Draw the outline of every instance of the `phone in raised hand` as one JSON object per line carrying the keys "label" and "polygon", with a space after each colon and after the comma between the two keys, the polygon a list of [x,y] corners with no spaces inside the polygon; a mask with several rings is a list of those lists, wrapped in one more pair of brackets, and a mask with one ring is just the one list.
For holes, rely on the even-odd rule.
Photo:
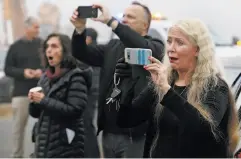
{"label": "phone in raised hand", "polygon": [[77,8],[78,14],[78,18],[97,18],[98,16],[98,8],[94,8],[91,6],[80,6]]}
{"label": "phone in raised hand", "polygon": [[149,56],[152,56],[152,51],[150,49],[136,48],[125,48],[124,54],[125,58],[125,62],[126,62],[133,65],[147,65],[151,63],[149,59],[148,60]]}

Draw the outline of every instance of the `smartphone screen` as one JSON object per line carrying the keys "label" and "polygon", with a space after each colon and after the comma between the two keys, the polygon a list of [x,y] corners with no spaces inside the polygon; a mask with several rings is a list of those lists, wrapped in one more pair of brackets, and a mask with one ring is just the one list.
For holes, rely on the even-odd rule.
{"label": "smartphone screen", "polygon": [[79,6],[77,10],[78,12],[78,17],[81,18],[97,18],[98,14],[98,9],[96,8],[91,7],[93,6]]}
{"label": "smartphone screen", "polygon": [[126,48],[125,51],[125,62],[130,63],[128,64],[139,65],[146,65],[151,63],[149,59],[147,58],[150,56],[152,56],[152,51],[150,49],[136,48]]}

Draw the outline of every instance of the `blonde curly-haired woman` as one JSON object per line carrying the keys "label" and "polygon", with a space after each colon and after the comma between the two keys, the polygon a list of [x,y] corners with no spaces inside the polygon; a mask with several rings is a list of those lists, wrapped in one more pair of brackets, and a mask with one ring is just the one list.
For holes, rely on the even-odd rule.
{"label": "blonde curly-haired woman", "polygon": [[[215,157],[219,158],[231,157],[237,145],[239,138],[238,132],[239,128],[237,113],[235,109],[235,104],[228,85],[222,77],[214,56],[215,52],[214,45],[207,28],[200,20],[193,19],[179,21],[171,27],[168,34],[166,60],[168,61],[163,63],[152,57],[150,57],[151,64],[144,67],[151,75],[153,84],[149,85],[133,100],[121,99],[123,101],[120,106],[118,121],[119,126],[124,127],[133,127],[145,121],[149,120],[149,129],[147,130],[144,157],[171,158],[178,157],[187,158],[185,157],[198,158]],[[129,96],[133,96],[131,90]],[[135,113],[135,118],[132,117]]]}

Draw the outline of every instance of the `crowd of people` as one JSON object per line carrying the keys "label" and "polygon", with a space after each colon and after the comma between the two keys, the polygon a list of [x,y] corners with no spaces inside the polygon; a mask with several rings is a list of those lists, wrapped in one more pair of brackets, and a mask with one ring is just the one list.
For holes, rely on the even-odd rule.
{"label": "crowd of people", "polygon": [[[103,132],[101,145],[103,149],[104,158],[228,158],[234,156],[239,142],[239,121],[232,93],[220,70],[215,57],[215,46],[206,25],[200,19],[185,19],[177,21],[168,31],[167,41],[149,36],[148,33],[151,22],[151,13],[148,7],[138,2],[134,2],[126,8],[121,22],[112,17],[107,7],[100,4],[94,4],[93,7],[101,10],[102,14],[99,17],[92,19],[110,27],[119,38],[110,40],[107,44],[97,44],[97,38],[98,34],[94,29],[86,27],[86,19],[80,18],[77,9],[69,19],[75,28],[72,38],[60,33],[52,33],[44,40],[38,39],[38,31],[39,27],[37,18],[29,17],[25,22],[25,36],[12,44],[7,54],[5,69],[6,74],[14,79],[14,90],[12,102],[13,112],[13,151],[11,157],[18,158],[24,157],[23,145],[25,128],[29,115],[38,119],[33,129],[32,137],[35,147],[32,157],[41,158],[101,158],[97,135]],[[149,57],[150,64],[144,66],[140,65],[132,65],[125,62],[124,53],[125,48],[142,48],[151,50],[153,55]],[[97,129],[94,124],[94,114],[98,110]],[[112,97],[112,93],[116,88],[121,92],[117,95]],[[116,98],[113,102],[108,102],[109,98]],[[42,89],[31,89],[36,87]]]}

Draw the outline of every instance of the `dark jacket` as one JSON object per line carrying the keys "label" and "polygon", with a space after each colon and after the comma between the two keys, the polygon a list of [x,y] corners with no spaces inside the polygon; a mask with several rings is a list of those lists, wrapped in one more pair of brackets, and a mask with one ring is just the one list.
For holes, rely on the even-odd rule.
{"label": "dark jacket", "polygon": [[[112,91],[113,81],[113,77],[117,60],[122,57],[124,57],[124,50],[126,47],[135,48],[147,48],[152,50],[153,56],[159,59],[162,59],[164,52],[164,45],[162,41],[155,39],[150,38],[152,37],[147,36],[143,37],[134,31],[129,27],[120,23],[119,23],[117,27],[114,31],[117,36],[121,39],[119,40],[111,40],[108,44],[104,45],[86,45],[85,40],[86,36],[84,32],[80,35],[75,32],[72,38],[72,42],[73,56],[74,56],[81,61],[93,66],[97,66],[101,67],[101,71],[99,93],[99,99],[98,104],[99,108],[98,113],[98,133],[105,128],[105,121],[106,119],[104,109],[107,105],[106,104],[106,100],[109,96],[110,91]],[[144,134],[146,130],[146,126],[139,126],[144,128],[142,128],[135,131],[141,134]]]}
{"label": "dark jacket", "polygon": [[[99,148],[98,146],[98,142],[96,134],[96,129],[94,125],[94,118],[97,106],[98,97],[99,91],[99,87],[100,71],[100,67],[92,67],[93,71],[92,80],[92,84],[88,97],[88,104],[84,113],[84,119],[85,137],[85,151],[84,149],[85,154],[85,158],[99,158],[100,156]],[[86,29],[87,36],[90,36],[92,39],[92,44],[97,44],[96,40],[97,36],[97,32],[93,29],[91,28],[87,28],[89,29]]]}
{"label": "dark jacket", "polygon": [[[39,81],[38,85],[42,87],[45,95],[44,99],[38,104],[30,104],[29,108],[29,112],[32,117],[39,118],[36,130],[35,152],[36,158],[52,158],[79,157],[84,157],[84,136],[83,117],[83,113],[87,104],[87,99],[88,89],[91,85],[91,69],[89,68],[83,70],[79,68],[75,68],[67,72],[54,83],[50,86],[48,77],[44,74]],[[75,132],[75,136],[71,143],[68,143],[66,130],[67,128]]]}
{"label": "dark jacket", "polygon": [[[84,121],[85,139],[84,150],[85,156],[83,157],[88,158],[99,158],[100,156],[100,155],[97,138],[96,133],[96,129],[93,123],[94,122],[94,118],[97,102],[98,96],[99,78],[99,72],[100,68],[96,67],[90,67],[93,69],[92,78],[92,84],[89,92],[88,93],[88,99],[87,106],[84,112],[83,117]],[[86,68],[86,64],[82,63],[82,66],[83,64]]]}
{"label": "dark jacket", "polygon": [[41,61],[40,48],[42,43],[41,39],[37,38],[31,41],[30,41],[26,39],[22,38],[13,43],[10,47],[8,51],[5,63],[5,74],[10,77],[14,79],[14,85],[13,96],[27,96],[29,89],[35,87],[39,79],[26,79],[24,76],[24,69],[28,68],[33,69],[41,69]]}
{"label": "dark jacket", "polygon": [[227,129],[231,107],[228,93],[229,91],[228,85],[224,81],[220,79],[217,86],[213,90],[209,90],[207,97],[203,100],[204,105],[211,113],[217,129],[214,130],[218,138],[215,139],[210,126],[194,107],[186,101],[186,91],[182,96],[178,95],[183,91],[170,89],[164,97],[161,103],[164,107],[157,122],[154,115],[156,106],[155,105],[156,97],[152,86],[149,86],[139,94],[139,96],[132,101],[131,99],[124,101],[128,103],[122,103],[117,121],[118,125],[122,127],[132,127],[141,123],[147,120],[149,121],[149,127],[147,133],[145,145],[144,156],[145,158],[150,157],[150,151],[157,131],[159,131],[159,138],[153,152],[151,157],[156,158],[223,158],[230,157],[227,152],[228,142],[229,143]]}
{"label": "dark jacket", "polygon": [[97,97],[98,96],[94,95],[93,87],[92,87],[88,95],[88,103],[84,113],[83,119],[84,119],[85,138],[85,146],[84,148],[85,158],[99,158],[100,156],[99,148],[98,146],[98,142],[96,134],[96,129],[93,123],[94,122],[94,118],[97,102]]}

